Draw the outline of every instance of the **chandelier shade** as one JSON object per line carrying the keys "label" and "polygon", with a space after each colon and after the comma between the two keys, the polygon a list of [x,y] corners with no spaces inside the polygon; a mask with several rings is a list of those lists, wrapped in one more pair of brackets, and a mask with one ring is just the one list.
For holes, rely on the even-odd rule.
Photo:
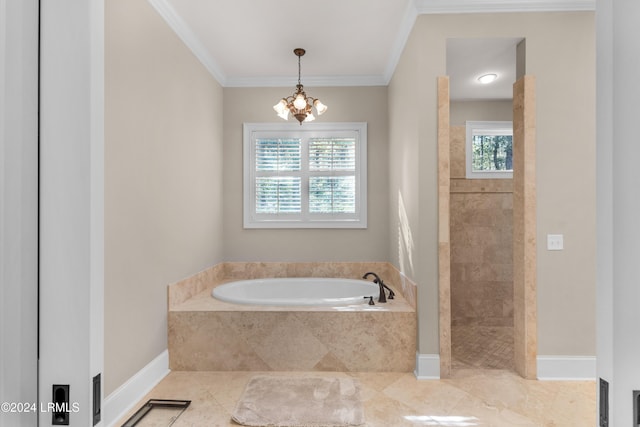
{"label": "chandelier shade", "polygon": [[296,48],[293,52],[298,58],[298,83],[296,86],[296,90],[293,95],[282,99],[273,107],[279,117],[287,121],[290,113],[298,120],[301,126],[303,121],[309,122],[315,120],[314,109],[318,116],[326,112],[328,107],[319,100],[319,99],[307,96],[301,83],[301,57],[306,53],[304,49],[300,48]]}

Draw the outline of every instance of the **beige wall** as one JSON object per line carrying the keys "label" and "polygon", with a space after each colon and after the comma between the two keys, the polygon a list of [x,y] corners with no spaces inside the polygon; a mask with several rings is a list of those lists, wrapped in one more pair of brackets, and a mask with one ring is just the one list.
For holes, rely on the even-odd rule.
{"label": "beige wall", "polygon": [[[424,63],[419,54],[422,41],[419,36],[419,31],[413,31],[406,45],[388,89],[389,105],[389,198],[390,260],[402,273],[418,282],[417,302],[418,310],[418,353],[438,353],[438,330],[430,325],[438,324],[437,260],[437,171],[435,122],[436,118],[436,80],[426,81],[420,77],[421,67]],[[426,187],[433,189],[422,197],[436,209],[430,211],[431,216],[427,224],[431,237],[428,242],[435,246],[430,256],[425,256],[420,245],[427,239],[420,239],[421,215],[420,206],[422,182],[419,178],[420,168],[431,175]],[[432,130],[433,144],[424,147],[420,139],[424,126],[419,125],[424,118],[428,123],[428,127]],[[427,105],[433,106],[432,117],[427,116],[423,111]],[[431,154],[426,157],[426,163],[421,162],[423,148]],[[429,98],[422,97],[427,91]],[[433,100],[427,104],[423,99]]]}
{"label": "beige wall", "polygon": [[319,98],[330,107],[321,118],[321,122],[367,122],[368,146],[368,229],[243,229],[242,218],[243,148],[242,129],[243,122],[282,122],[271,108],[280,98],[290,95],[295,89],[293,85],[285,88],[224,88],[224,231],[225,257],[229,261],[386,261],[388,257],[389,242],[388,221],[388,169],[387,88],[377,87],[304,88],[309,95]]}
{"label": "beige wall", "polygon": [[[446,73],[446,37],[526,37],[527,73],[537,76],[538,156],[538,293],[539,355],[593,355],[595,346],[594,304],[595,256],[594,13],[419,15],[389,87],[306,88],[330,106],[322,121],[367,121],[369,141],[368,229],[364,230],[243,230],[242,225],[242,122],[278,122],[270,106],[294,88],[221,88],[156,13],[144,0],[113,0],[106,3],[105,340],[105,394],[111,392],[166,349],[166,285],[222,261],[390,261],[418,283],[419,353],[438,354],[436,77]],[[564,252],[546,252],[546,233],[565,234]]]}
{"label": "beige wall", "polygon": [[489,100],[467,101],[451,101],[450,108],[450,126],[464,126],[466,121],[512,121],[513,115],[512,99],[507,100]]}
{"label": "beige wall", "polygon": [[[424,15],[418,17],[389,88],[390,132],[391,145],[399,154],[390,156],[390,170],[402,176],[391,176],[391,228],[397,227],[399,204],[396,192],[402,195],[405,204],[412,197],[409,221],[415,246],[413,265],[419,265],[413,270],[401,267],[407,262],[397,249],[403,242],[396,233],[391,233],[392,262],[418,282],[419,336],[419,352],[427,354],[438,354],[437,337],[438,324],[437,311],[437,253],[435,249],[437,220],[433,210],[437,203],[436,169],[436,77],[446,73],[446,38],[451,37],[526,37],[526,74],[535,75],[537,80],[537,198],[538,355],[593,355],[595,351],[595,99],[595,39],[594,16],[592,12],[560,13]],[[564,233],[565,250],[561,252],[546,251],[546,234]],[[420,99],[420,113],[415,113],[413,99]],[[412,156],[419,158],[419,164],[408,160]]]}
{"label": "beige wall", "polygon": [[167,348],[166,307],[167,285],[197,272],[222,260],[221,206],[222,198],[222,89],[213,78],[145,0],[111,0],[106,2],[105,35],[105,287],[105,395],[112,392]]}

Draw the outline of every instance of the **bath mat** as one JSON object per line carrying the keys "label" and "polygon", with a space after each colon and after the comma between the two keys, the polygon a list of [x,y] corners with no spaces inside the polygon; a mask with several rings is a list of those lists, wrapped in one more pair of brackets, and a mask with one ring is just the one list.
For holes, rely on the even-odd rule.
{"label": "bath mat", "polygon": [[332,427],[355,426],[364,424],[364,413],[361,399],[359,382],[353,378],[319,377],[254,376],[248,383],[232,415],[233,420],[242,425],[251,426],[306,427]]}

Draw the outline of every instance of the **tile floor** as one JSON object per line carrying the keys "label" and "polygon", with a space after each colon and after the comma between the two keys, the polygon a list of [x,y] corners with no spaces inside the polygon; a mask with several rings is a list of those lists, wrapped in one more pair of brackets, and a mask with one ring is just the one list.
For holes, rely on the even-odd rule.
{"label": "tile floor", "polygon": [[499,369],[514,370],[514,344],[513,327],[499,326],[459,325],[461,326],[452,326],[451,336],[452,342],[452,369],[476,368],[481,369]]}
{"label": "tile floor", "polygon": [[596,425],[596,389],[595,382],[534,381],[526,380],[507,370],[458,369],[454,371],[453,378],[444,380],[417,380],[412,373],[370,373],[300,372],[195,372],[173,371],[154,388],[118,425],[122,424],[140,406],[150,398],[192,400],[191,406],[174,422],[173,427],[236,426],[230,415],[246,384],[253,375],[322,376],[350,376],[360,380],[367,427],[423,426],[487,426],[506,427],[529,426],[562,427],[583,427]]}

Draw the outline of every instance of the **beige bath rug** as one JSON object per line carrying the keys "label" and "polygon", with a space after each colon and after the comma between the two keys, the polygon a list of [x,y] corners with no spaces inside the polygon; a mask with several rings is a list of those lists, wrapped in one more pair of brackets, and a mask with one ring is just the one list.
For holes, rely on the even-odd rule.
{"label": "beige bath rug", "polygon": [[331,427],[356,426],[364,424],[364,416],[358,381],[352,378],[318,377],[255,376],[248,383],[232,415],[233,420],[245,426],[314,427],[326,426]]}

